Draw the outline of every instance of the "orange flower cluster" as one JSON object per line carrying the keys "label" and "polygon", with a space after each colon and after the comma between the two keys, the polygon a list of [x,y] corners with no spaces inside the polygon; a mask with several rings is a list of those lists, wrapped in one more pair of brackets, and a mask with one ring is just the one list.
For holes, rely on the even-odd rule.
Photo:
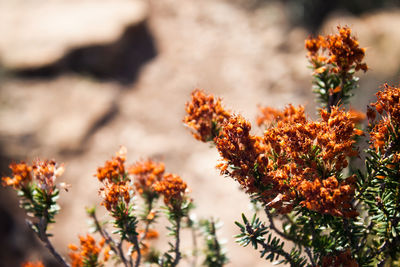
{"label": "orange flower cluster", "polygon": [[53,191],[55,184],[55,182],[56,178],[62,175],[64,171],[64,169],[63,165],[59,166],[57,164],[54,160],[50,160],[40,161],[39,160],[34,163],[32,167],[34,178],[37,182],[39,187],[50,195]]}
{"label": "orange flower cluster", "polygon": [[[159,237],[159,233],[157,231],[153,229],[149,229],[144,237],[145,240],[153,240],[158,238]],[[138,231],[140,234],[144,234],[144,230],[140,230]]]}
{"label": "orange flower cluster", "polygon": [[303,106],[298,106],[296,109],[293,105],[289,105],[282,111],[268,106],[264,107],[259,106],[259,110],[261,114],[257,116],[256,121],[258,126],[264,125],[269,126],[279,121],[290,121],[296,123],[302,123],[306,121],[306,119]]}
{"label": "orange flower cluster", "polygon": [[68,246],[71,251],[69,254],[70,260],[71,258],[72,267],[95,266],[99,266],[99,255],[103,249],[103,261],[105,262],[109,260],[110,254],[110,247],[108,246],[104,247],[105,241],[102,237],[101,241],[97,245],[95,239],[91,235],[87,234],[86,237],[82,236],[79,236],[80,241],[80,245],[79,249],[76,245],[72,244]]}
{"label": "orange flower cluster", "polygon": [[101,204],[105,206],[108,211],[112,211],[123,201],[128,208],[131,198],[131,189],[130,182],[125,172],[126,148],[121,146],[121,149],[117,152],[115,157],[110,161],[106,161],[105,166],[98,168],[97,174],[94,175],[103,183],[104,187],[100,188],[100,194],[104,200]]}
{"label": "orange flower cluster", "polygon": [[323,257],[322,262],[322,267],[340,267],[344,266],[349,267],[357,267],[359,266],[356,260],[352,258],[351,252],[349,249],[347,250],[339,253],[335,255],[330,255]]}
{"label": "orange flower cluster", "polygon": [[[398,127],[400,127],[400,88],[389,86],[388,84],[384,84],[383,89],[376,94],[377,98],[376,102],[371,104],[382,117],[374,126],[370,133],[372,146],[378,151],[380,150],[382,153],[386,153],[387,147],[392,142],[391,137],[389,133],[394,133],[397,137],[398,133]],[[370,109],[368,114],[372,121],[374,120],[376,116],[374,110]]]}
{"label": "orange flower cluster", "polygon": [[15,188],[16,189],[20,189],[25,187],[32,181],[32,177],[31,170],[32,172],[32,167],[23,162],[19,163],[11,163],[9,166],[12,172],[13,177],[2,177],[2,184],[5,186],[11,186]]}
{"label": "orange flower cluster", "polygon": [[136,189],[139,194],[154,194],[153,185],[157,182],[162,180],[164,174],[165,168],[164,163],[155,162],[150,159],[146,160],[139,161],[134,164],[129,168],[128,172],[134,176],[134,184]]}
{"label": "orange flower cluster", "polygon": [[106,161],[105,165],[103,167],[99,167],[96,175],[100,182],[104,182],[102,181],[107,180],[111,182],[114,180],[120,180],[125,174],[125,169],[124,164],[126,160],[126,149],[125,147],[121,147],[121,149],[116,153],[116,157],[115,157],[110,161]]}
{"label": "orange flower cluster", "polygon": [[165,174],[162,180],[157,182],[153,186],[154,190],[159,194],[163,195],[165,204],[174,208],[178,208],[179,209],[182,203],[185,198],[185,194],[187,190],[187,184],[177,175],[167,173],[169,174]]}
{"label": "orange flower cluster", "polygon": [[35,263],[29,262],[24,263],[20,266],[23,267],[45,267],[43,263],[40,261],[39,261]]}
{"label": "orange flower cluster", "polygon": [[[358,42],[355,37],[351,36],[351,29],[347,27],[342,27],[338,26],[339,35],[329,35],[324,38],[323,36],[319,36],[316,38],[310,38],[305,41],[305,46],[308,51],[308,56],[317,73],[321,73],[330,68],[331,71],[335,73],[348,74],[351,69],[367,71],[368,69],[367,64],[362,62],[365,55],[365,48],[360,48]],[[332,66],[327,67],[328,64]],[[327,50],[327,56],[325,53]]]}
{"label": "orange flower cluster", "polygon": [[337,107],[332,107],[331,113],[321,109],[321,121],[309,121],[305,116],[303,107],[288,106],[283,112],[273,111],[269,118],[277,121],[267,129],[262,137],[250,135],[251,125],[239,115],[232,116],[223,125],[219,135],[214,141],[224,162],[218,165],[222,173],[231,176],[240,183],[247,193],[261,197],[268,206],[276,208],[282,213],[290,212],[295,205],[299,204],[311,210],[334,215],[351,217],[357,214],[352,208],[350,204],[355,192],[355,178],[339,179],[341,171],[348,165],[346,157],[358,155],[353,146],[355,136],[363,133],[355,127],[352,115]]}
{"label": "orange flower cluster", "polygon": [[199,140],[204,142],[211,141],[218,135],[220,129],[220,125],[227,119],[230,117],[230,112],[224,109],[221,103],[221,99],[216,98],[212,95],[207,95],[202,91],[197,89],[192,92],[192,101],[186,103],[186,111],[188,115],[183,120],[186,125],[194,130],[192,133],[195,138]]}
{"label": "orange flower cluster", "polygon": [[[265,169],[265,166],[268,162],[263,153],[265,149],[260,138],[250,134],[251,124],[239,115],[231,117],[223,126],[220,135],[215,140],[216,146],[225,163],[222,163],[217,166],[221,171],[222,174],[229,175],[238,181],[249,194],[258,192],[260,181],[258,181],[256,166],[261,170]],[[229,168],[232,164],[235,168]]]}
{"label": "orange flower cluster", "polygon": [[321,110],[322,121],[308,121],[304,123],[278,122],[277,126],[267,130],[264,135],[264,141],[273,150],[274,158],[269,175],[273,177],[280,187],[280,191],[283,195],[281,200],[295,203],[300,199],[300,204],[309,209],[323,213],[327,213],[337,216],[352,216],[356,215],[350,204],[355,191],[355,181],[353,176],[341,181],[336,180],[340,173],[348,164],[346,157],[357,155],[357,151],[353,150],[354,137],[362,132],[356,129],[350,114],[333,106],[331,113]]}
{"label": "orange flower cluster", "polygon": [[103,201],[101,204],[105,206],[105,208],[109,211],[113,211],[122,201],[125,203],[126,207],[129,205],[131,198],[130,192],[131,190],[131,186],[127,183],[124,181],[120,181],[122,182],[112,183],[107,183],[104,188],[103,186],[100,190],[100,193],[103,199]]}
{"label": "orange flower cluster", "polygon": [[18,190],[22,189],[26,187],[33,181],[35,181],[40,189],[44,190],[49,196],[53,191],[55,187],[55,182],[56,178],[62,175],[64,171],[63,165],[59,165],[53,160],[48,160],[42,161],[38,160],[33,163],[32,167],[24,162],[18,163],[13,163],[8,166],[12,171],[13,177],[2,177],[2,181],[3,185],[8,186],[12,186]]}

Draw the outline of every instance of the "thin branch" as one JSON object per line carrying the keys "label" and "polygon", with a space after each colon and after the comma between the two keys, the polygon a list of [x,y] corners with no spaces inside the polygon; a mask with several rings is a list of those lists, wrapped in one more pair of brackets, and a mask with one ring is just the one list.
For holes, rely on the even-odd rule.
{"label": "thin branch", "polygon": [[316,266],[316,264],[313,258],[312,253],[309,247],[305,247],[305,251],[311,262],[312,266]]}
{"label": "thin branch", "polygon": [[218,257],[219,259],[221,255],[221,248],[219,243],[217,239],[216,232],[215,223],[213,219],[212,218],[210,222],[211,224],[211,229],[210,233],[211,233],[213,237],[214,245],[216,249]]}
{"label": "thin branch", "polygon": [[285,258],[285,260],[289,263],[291,267],[296,267],[299,265],[292,259],[291,255],[282,249],[280,249],[278,250],[273,247],[272,246],[265,243],[261,243],[261,244],[265,251],[266,250],[275,253]]}
{"label": "thin branch", "polygon": [[147,217],[149,216],[152,211],[153,203],[154,198],[151,198],[147,200],[148,208],[147,206],[148,211],[146,217],[146,222],[145,229],[142,235],[139,240],[139,242],[142,242],[146,237],[148,233],[150,225],[153,221],[153,219],[149,220]]}
{"label": "thin branch", "polygon": [[286,234],[280,230],[275,226],[273,215],[270,212],[266,206],[264,209],[270,224],[270,228],[275,231],[278,235],[290,241],[296,242],[295,241],[292,237],[291,237]]}
{"label": "thin branch", "polygon": [[181,218],[179,217],[177,218],[176,219],[176,239],[174,251],[175,253],[175,258],[173,263],[172,266],[177,266],[181,258],[181,254],[179,250],[180,242],[180,228]]}
{"label": "thin branch", "polygon": [[136,234],[128,234],[129,242],[131,242],[133,244],[136,251],[137,255],[135,263],[135,267],[139,267],[141,260],[141,253],[138,239],[138,235]]}
{"label": "thin branch", "polygon": [[[278,229],[277,228],[275,225],[273,216],[267,208],[264,209],[270,224],[270,228],[274,230],[278,235],[290,241],[294,242],[300,246],[301,249],[301,243],[296,242],[296,240]],[[310,260],[313,266],[317,265],[316,264],[313,258],[309,247],[305,246],[304,245],[306,253]],[[289,254],[284,251],[281,252],[283,252],[290,256]],[[296,265],[292,265],[292,262],[288,261],[291,263],[291,266],[295,266]],[[290,219],[291,218],[286,218],[292,222],[293,223]],[[287,259],[284,255],[281,256],[283,256]]]}
{"label": "thin branch", "polygon": [[37,231],[34,231],[38,237],[44,244],[45,246],[49,251],[57,260],[63,267],[70,267],[70,266],[64,259],[55,249],[48,237],[47,233],[46,232],[47,224],[47,219],[44,217],[42,217],[39,223],[35,224],[33,224],[30,220],[26,220],[27,223],[30,228],[34,230],[36,226]]}
{"label": "thin branch", "polygon": [[[130,267],[133,267],[133,263],[131,254],[129,251],[128,256],[128,263]],[[123,255],[122,243],[123,245],[123,241],[122,239],[120,243],[119,241],[118,247],[117,245],[118,248],[121,252]]]}
{"label": "thin branch", "polygon": [[122,246],[116,245],[116,243],[108,233],[105,229],[103,229],[95,213],[93,212],[94,213],[90,213],[90,215],[92,218],[95,224],[96,228],[100,234],[104,239],[106,243],[110,246],[111,250],[117,255],[119,255],[124,266],[129,267],[127,266],[132,267],[132,264],[129,264],[126,259],[124,255],[124,253],[122,249]]}

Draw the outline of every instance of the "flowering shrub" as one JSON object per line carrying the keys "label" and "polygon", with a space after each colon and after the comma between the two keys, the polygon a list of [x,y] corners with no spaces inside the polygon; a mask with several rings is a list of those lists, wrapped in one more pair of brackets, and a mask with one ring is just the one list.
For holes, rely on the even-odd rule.
{"label": "flowering shrub", "polygon": [[[358,154],[357,141],[365,133],[356,127],[366,116],[361,113],[345,107],[358,83],[355,73],[360,70],[367,71],[368,67],[364,61],[365,49],[361,48],[348,27],[338,27],[338,34],[309,38],[305,43],[313,74],[313,89],[320,101],[319,120],[313,121],[307,117],[302,106],[296,107],[289,105],[282,111],[269,107],[259,107],[260,113],[256,124],[264,128],[262,137],[251,134],[251,124],[239,114],[230,111],[222,112],[221,100],[196,89],[192,94],[192,101],[187,103],[184,121],[198,140],[213,143],[221,156],[221,161],[217,166],[223,175],[233,178],[260,208],[251,220],[242,214],[243,223],[237,222],[240,232],[237,236],[239,244],[246,246],[251,243],[255,249],[261,249],[261,257],[280,263],[288,263],[292,266],[397,266],[400,255],[399,192],[399,163],[400,89],[385,84],[382,91],[377,93],[378,100],[368,108],[370,147],[367,152],[365,169],[349,165]],[[284,241],[292,242],[291,250],[287,251],[284,246]],[[268,222],[263,222],[259,214],[262,209]],[[377,112],[382,117],[375,122]],[[281,223],[281,227],[276,226],[276,218]]]}
{"label": "flowering shrub", "polygon": [[[262,106],[256,124],[264,130],[261,136],[251,133],[252,124],[242,116],[224,108],[221,99],[198,89],[194,90],[186,107],[187,114],[183,120],[197,140],[211,143],[219,152],[221,159],[217,166],[221,174],[236,180],[254,205],[255,212],[251,219],[242,214],[241,222],[235,222],[239,229],[236,241],[243,246],[251,245],[260,252],[261,257],[278,264],[285,263],[294,266],[326,267],[331,266],[400,266],[400,172],[400,88],[385,84],[377,94],[377,101],[368,107],[367,114],[347,108],[352,92],[358,85],[357,71],[367,71],[368,67],[364,61],[365,49],[361,48],[348,27],[338,27],[338,34],[306,39],[305,45],[313,74],[313,88],[321,104],[318,120],[311,120],[306,114],[303,106],[288,105],[282,110]],[[177,266],[185,256],[180,247],[182,229],[190,230],[194,238],[201,233],[204,237],[203,266],[223,266],[228,260],[216,235],[217,222],[212,219],[197,222],[192,219],[193,200],[189,196],[188,185],[176,174],[167,173],[163,163],[147,159],[126,167],[126,149],[122,147],[113,158],[100,167],[95,175],[101,185],[99,192],[103,205],[113,220],[113,235],[108,232],[109,226],[97,219],[95,208],[87,211],[101,239],[97,241],[92,235],[80,236],[80,246],[69,244],[71,265],[55,250],[50,241],[47,226],[54,221],[59,209],[56,202],[60,190],[55,178],[63,173],[63,166],[51,161],[38,161],[30,165],[23,162],[11,164],[12,177],[3,177],[3,184],[14,188],[21,197],[21,205],[34,219],[30,225],[40,239],[63,266],[102,266],[105,262],[114,260],[124,266],[138,266],[145,264],[164,266]],[[173,239],[166,252],[158,251],[150,242],[157,238],[156,219],[161,215],[157,202],[163,197],[163,210],[170,224],[168,228]],[[362,136],[369,136],[365,166],[356,166],[353,159],[361,154],[357,145]],[[192,252],[192,265],[195,266],[199,249],[195,247]],[[362,131],[359,127],[368,116],[368,127]],[[22,266],[44,266],[40,263],[26,263]]]}
{"label": "flowering shrub", "polygon": [[[69,244],[69,260],[64,259],[55,249],[50,240],[47,225],[55,222],[55,216],[60,210],[56,202],[61,187],[67,190],[68,186],[56,183],[56,178],[63,173],[63,165],[59,165],[54,161],[36,161],[31,165],[24,162],[11,164],[12,177],[2,177],[3,185],[13,187],[21,198],[21,205],[33,219],[28,221],[29,225],[62,266],[81,267],[91,267],[104,266],[106,262],[113,261],[126,267],[139,266],[143,264],[152,264],[168,267],[177,266],[183,257],[191,258],[181,252],[180,243],[180,235],[182,230],[190,230],[194,239],[199,235],[205,235],[204,248],[192,247],[192,262],[196,263],[196,256],[201,249],[204,253],[204,261],[207,266],[222,266],[227,260],[216,234],[215,221],[205,219],[198,221],[194,220],[190,215],[193,208],[193,201],[190,197],[187,184],[177,175],[165,172],[164,163],[151,160],[141,160],[128,167],[126,165],[126,148],[121,147],[114,158],[105,162],[104,166],[98,168],[95,176],[100,183],[99,195],[102,199],[101,205],[105,207],[112,219],[114,232],[110,233],[106,222],[98,221],[95,208],[87,209],[88,214],[92,220],[95,230],[101,238],[97,241],[91,234],[79,237],[80,245]],[[168,227],[169,235],[174,238],[174,242],[169,242],[169,249],[163,252],[152,246],[151,241],[158,238],[158,231],[154,229],[157,218],[162,215],[157,201],[161,196],[164,200],[164,213],[170,223]],[[45,267],[41,262],[34,263],[26,262],[21,266],[32,266]]]}

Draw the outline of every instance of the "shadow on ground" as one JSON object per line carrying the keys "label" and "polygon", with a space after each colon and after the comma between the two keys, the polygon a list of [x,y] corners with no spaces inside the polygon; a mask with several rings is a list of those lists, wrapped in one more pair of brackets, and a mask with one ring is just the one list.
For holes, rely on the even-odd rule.
{"label": "shadow on ground", "polygon": [[128,85],[134,82],[137,78],[140,70],[143,65],[156,57],[157,53],[151,32],[149,30],[146,21],[127,27],[120,39],[113,43],[104,45],[95,45],[76,48],[71,50],[61,59],[51,64],[42,67],[16,70],[13,74],[21,78],[51,78],[66,73],[77,73],[83,75],[91,76],[99,80],[104,81],[109,80],[118,82],[123,85]]}

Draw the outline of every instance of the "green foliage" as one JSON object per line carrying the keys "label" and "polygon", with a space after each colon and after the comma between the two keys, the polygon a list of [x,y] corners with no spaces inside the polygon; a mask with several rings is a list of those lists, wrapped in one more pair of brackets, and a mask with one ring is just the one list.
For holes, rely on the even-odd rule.
{"label": "green foliage", "polygon": [[27,214],[39,219],[41,218],[45,219],[46,223],[46,229],[48,223],[55,223],[54,216],[59,213],[60,208],[56,202],[59,196],[59,190],[54,187],[49,195],[46,191],[39,188],[35,183],[26,187],[21,188],[17,193],[21,198],[20,204],[22,208],[26,210]]}
{"label": "green foliage", "polygon": [[[329,108],[329,106],[343,104],[347,104],[351,96],[353,96],[353,90],[358,87],[358,82],[359,78],[352,75],[356,72],[353,67],[348,73],[350,75],[341,76],[331,72],[327,69],[321,73],[317,73],[313,75],[313,84],[312,88],[313,92],[317,95],[317,98],[323,109],[324,108]],[[333,92],[333,91],[340,86],[340,92]]]}
{"label": "green foliage", "polygon": [[288,263],[292,266],[307,266],[306,264],[307,262],[305,258],[301,256],[301,252],[294,247],[289,253],[284,250],[284,242],[278,237],[273,235],[268,226],[267,226],[254,214],[250,222],[243,213],[242,214],[243,223],[235,222],[235,223],[240,229],[241,233],[235,236],[237,239],[236,241],[241,245],[245,247],[250,244],[251,244],[253,248],[258,250],[260,246],[260,257],[264,258],[272,262],[279,261],[276,263]]}
{"label": "green foliage", "polygon": [[220,267],[224,266],[224,264],[228,263],[228,258],[223,250],[219,241],[216,233],[218,226],[213,219],[209,220],[205,219],[200,221],[200,226],[203,231],[203,235],[205,240],[206,246],[204,250],[205,259],[203,265],[210,267]]}

